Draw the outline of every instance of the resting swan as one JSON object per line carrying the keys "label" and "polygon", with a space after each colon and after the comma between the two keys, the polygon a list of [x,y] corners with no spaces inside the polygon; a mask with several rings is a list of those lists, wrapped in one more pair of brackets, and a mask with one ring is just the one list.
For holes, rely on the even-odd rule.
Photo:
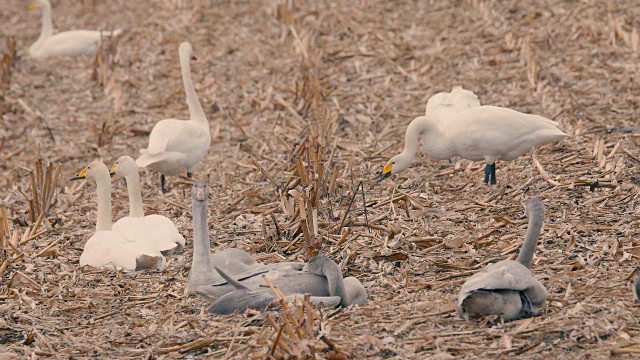
{"label": "resting swan", "polygon": [[[316,256],[307,263],[302,271],[292,270],[284,274],[280,271],[279,278],[271,279],[271,271],[264,275],[288,298],[307,293],[311,295],[311,302],[328,306],[339,306],[344,307],[356,304],[361,306],[366,303],[368,295],[364,287],[356,277],[343,278],[339,266],[326,256]],[[248,309],[263,310],[277,298],[271,289],[267,287],[257,287],[251,288],[227,275],[223,270],[216,268],[219,272],[236,290],[228,293],[219,298],[209,307],[208,312],[216,314],[227,314],[237,311],[241,313]]]}
{"label": "resting swan", "polygon": [[209,238],[207,215],[209,188],[205,182],[200,180],[194,183],[192,187],[193,235],[194,237],[193,242],[194,248],[191,268],[188,279],[188,292],[194,293],[198,287],[210,285],[224,280],[215,269],[216,266],[224,269],[230,274],[240,274],[246,272],[253,273],[264,266],[258,263],[246,252],[240,249],[234,248],[227,249],[212,255]]}
{"label": "resting swan", "polygon": [[88,178],[96,181],[98,200],[98,218],[96,224],[96,232],[88,240],[80,257],[80,266],[89,265],[100,268],[110,268],[114,266],[129,271],[151,269],[162,271],[165,266],[165,258],[157,251],[151,250],[134,241],[130,241],[117,232],[112,230],[110,177],[108,168],[101,161],[93,161],[85,168],[70,179],[75,180]]}
{"label": "resting swan", "polygon": [[42,14],[42,23],[41,32],[39,38],[30,46],[29,51],[30,57],[38,59],[52,56],[75,55],[94,55],[103,37],[118,36],[122,31],[122,29],[117,29],[111,32],[107,31],[75,30],[62,32],[53,35],[51,6],[48,0],[36,0],[28,6],[30,11],[40,7]]}
{"label": "resting swan", "polygon": [[472,319],[488,315],[501,315],[504,320],[508,321],[538,314],[547,297],[547,290],[535,277],[530,269],[533,261],[533,257],[544,219],[544,204],[537,198],[531,198],[526,203],[525,212],[529,219],[528,227],[522,247],[516,261],[510,260],[504,260],[487,266],[485,271],[472,275],[463,285],[457,298],[456,309],[458,314],[466,320]]}
{"label": "resting swan", "polygon": [[493,106],[476,106],[451,115],[445,122],[426,116],[421,116],[413,120],[406,130],[404,151],[389,160],[377,177],[382,180],[393,174],[398,174],[408,168],[416,154],[420,138],[422,138],[424,150],[428,156],[438,160],[448,159],[457,156],[474,161],[486,160],[484,183],[496,184],[495,160],[514,160],[531,149],[562,138],[569,136],[557,128],[558,123],[541,116],[521,113],[511,109]]}
{"label": "resting swan", "polygon": [[187,176],[191,178],[192,174],[208,151],[211,141],[209,123],[198,99],[192,81],[190,67],[190,60],[195,58],[192,53],[192,47],[190,43],[184,42],[180,45],[179,53],[182,75],[190,117],[188,121],[172,119],[160,120],[153,128],[150,135],[148,148],[140,150],[141,156],[135,161],[139,167],[145,167],[161,174],[161,185],[163,193],[167,191],[165,185],[165,175],[175,175],[185,170],[187,171]]}
{"label": "resting swan", "polygon": [[430,97],[426,106],[425,116],[430,117],[437,117],[442,120],[445,120],[451,116],[459,112],[474,107],[482,106],[481,105],[476,94],[471,91],[463,89],[461,86],[453,86],[452,91],[448,93],[446,92],[437,93]]}
{"label": "resting swan", "polygon": [[139,170],[134,160],[128,156],[121,156],[113,165],[109,174],[116,174],[125,177],[129,199],[129,215],[118,220],[113,226],[113,230],[132,240],[149,243],[150,247],[154,247],[164,255],[170,255],[182,251],[185,244],[185,240],[171,220],[164,216],[155,214],[145,216],[144,214],[140,183]]}

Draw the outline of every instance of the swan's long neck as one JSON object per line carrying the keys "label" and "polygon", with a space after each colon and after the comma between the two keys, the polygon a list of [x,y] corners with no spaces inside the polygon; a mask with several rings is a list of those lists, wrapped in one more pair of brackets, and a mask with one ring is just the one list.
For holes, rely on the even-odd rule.
{"label": "swan's long neck", "polygon": [[140,218],[144,217],[143,205],[141,191],[140,178],[137,170],[133,172],[125,177],[126,181],[129,200],[129,205],[130,209],[129,214],[130,217]]}
{"label": "swan's long neck", "polygon": [[41,32],[39,37],[36,42],[37,43],[43,41],[52,36],[53,29],[52,26],[52,21],[51,8],[49,4],[43,5],[41,9],[42,13],[42,21]]}
{"label": "swan's long neck", "polygon": [[405,143],[404,148],[401,154],[405,157],[410,161],[415,157],[417,152],[419,143],[425,133],[429,131],[432,127],[431,122],[425,117],[418,117],[411,122],[407,128],[405,136]]}
{"label": "swan's long neck", "polygon": [[533,257],[541,230],[543,224],[544,212],[543,208],[534,208],[529,214],[529,221],[527,230],[524,241],[516,261],[530,269],[533,261]]}
{"label": "swan's long neck", "polygon": [[341,299],[340,306],[349,306],[350,300],[345,288],[344,281],[341,272],[337,269],[332,268],[328,269],[324,268],[324,275],[327,279],[329,292],[330,296],[339,296]]}
{"label": "swan's long neck", "polygon": [[180,58],[182,75],[186,96],[187,103],[190,114],[190,119],[200,123],[203,125],[209,126],[205,115],[194,88],[190,68],[190,55],[185,53],[186,54],[180,54]]}
{"label": "swan's long neck", "polygon": [[192,273],[201,274],[211,273],[213,278],[215,275],[212,271],[210,256],[211,252],[208,233],[207,212],[207,202],[193,199],[192,212],[193,210],[194,234],[194,248],[191,271]]}
{"label": "swan's long neck", "polygon": [[98,210],[97,214],[96,231],[110,231],[112,226],[112,219],[111,188],[110,178],[108,172],[104,174],[101,173],[97,175],[95,179],[97,188]]}

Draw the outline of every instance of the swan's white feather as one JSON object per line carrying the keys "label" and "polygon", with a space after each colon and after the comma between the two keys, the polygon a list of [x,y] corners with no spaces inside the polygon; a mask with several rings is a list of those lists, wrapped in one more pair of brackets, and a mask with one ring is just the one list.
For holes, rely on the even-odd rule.
{"label": "swan's white feather", "polygon": [[118,29],[112,32],[108,31],[76,30],[68,31],[57,33],[39,43],[33,44],[29,51],[30,56],[37,59],[55,56],[74,55],[92,55],[96,52],[102,37],[117,36],[123,29]]}

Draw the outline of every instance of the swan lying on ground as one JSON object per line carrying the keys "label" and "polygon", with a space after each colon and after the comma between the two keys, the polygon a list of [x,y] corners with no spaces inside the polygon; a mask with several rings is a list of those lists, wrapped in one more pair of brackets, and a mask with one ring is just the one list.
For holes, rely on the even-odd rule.
{"label": "swan lying on ground", "polygon": [[[306,294],[310,294],[312,303],[321,304],[328,306],[338,306],[345,307],[355,304],[361,306],[366,303],[368,295],[363,285],[354,277],[343,278],[339,266],[326,256],[316,256],[307,263],[302,271],[292,269],[287,272],[279,271],[278,277],[272,278],[272,272],[266,272],[265,276],[289,299],[295,296]],[[270,287],[255,287],[251,288],[227,275],[221,269],[217,268],[220,273],[235,290],[224,295],[218,299],[210,306],[208,312],[216,314],[228,314],[235,311],[242,313],[248,309],[263,310],[271,303],[278,299]],[[262,280],[262,276],[257,276]]]}
{"label": "swan lying on ground", "polygon": [[134,160],[128,156],[121,156],[113,165],[109,174],[116,174],[125,177],[129,199],[129,215],[118,220],[113,226],[113,230],[123,235],[128,239],[149,243],[149,246],[154,247],[164,255],[170,255],[182,251],[185,244],[185,240],[171,220],[164,216],[155,214],[145,216],[143,206],[141,191],[139,172],[138,168]]}
{"label": "swan lying on ground", "polygon": [[424,151],[428,156],[437,160],[443,160],[458,156],[469,160],[486,162],[484,183],[496,184],[495,167],[496,160],[513,160],[534,148],[569,136],[557,128],[558,123],[541,116],[521,113],[511,109],[493,106],[476,106],[454,114],[444,121],[426,116],[417,117],[409,125],[406,132],[404,150],[389,160],[377,177],[382,180],[393,174],[400,173],[409,167],[417,152],[419,140],[422,139]]}
{"label": "swan lying on ground", "polygon": [[167,191],[165,185],[165,175],[175,175],[186,170],[187,176],[191,178],[199,163],[208,152],[211,142],[209,123],[198,99],[193,85],[190,68],[190,60],[194,58],[191,43],[184,42],[180,45],[179,53],[182,75],[190,117],[187,121],[183,120],[169,119],[162,120],[155,124],[150,134],[148,148],[140,150],[141,156],[135,161],[139,167],[145,167],[161,174],[161,185],[163,193]]}
{"label": "swan lying on ground", "polygon": [[[224,280],[222,276],[218,274],[215,268],[218,267],[225,269],[227,273],[233,275],[245,273],[254,274],[259,274],[268,270],[261,264],[255,261],[248,253],[243,250],[235,248],[226,249],[211,255],[211,249],[209,237],[208,216],[207,212],[208,206],[209,186],[203,181],[198,181],[192,185],[193,237],[193,243],[194,249],[192,263],[188,279],[188,291],[193,294],[197,288],[214,284]],[[217,299],[217,295],[209,295]]]}
{"label": "swan lying on ground", "polygon": [[93,161],[70,180],[76,180],[88,178],[96,181],[98,200],[98,216],[96,224],[96,232],[87,240],[80,258],[80,266],[89,265],[100,268],[119,268],[129,271],[148,269],[162,271],[165,266],[165,259],[159,251],[150,248],[147,244],[135,241],[130,241],[119,233],[112,230],[110,174],[106,165],[99,161]]}
{"label": "swan lying on ground", "polygon": [[367,294],[364,288],[356,278],[351,277],[343,279],[338,266],[328,258],[318,257],[306,264],[297,262],[284,262],[266,265],[257,262],[246,252],[240,249],[227,249],[212,255],[208,233],[207,210],[209,191],[208,185],[202,181],[197,181],[192,187],[192,203],[194,226],[194,249],[192,263],[188,279],[188,292],[197,294],[209,302],[217,305],[211,311],[216,313],[231,312],[235,310],[243,311],[247,308],[262,309],[275,298],[272,293],[261,288],[265,283],[261,275],[265,275],[287,295],[310,293],[314,296],[322,297],[317,301],[333,306],[337,305],[364,304],[367,298]]}
{"label": "swan lying on ground", "polygon": [[40,36],[29,48],[29,55],[33,58],[39,59],[52,56],[75,55],[91,55],[95,54],[103,37],[115,37],[121,33],[123,29],[118,29],[111,31],[73,30],[53,34],[51,6],[48,0],[36,0],[28,6],[30,11],[40,7],[42,14],[42,24]]}
{"label": "swan lying on ground", "polygon": [[488,315],[500,315],[506,321],[537,315],[547,299],[547,290],[535,277],[530,269],[533,262],[533,257],[544,219],[544,204],[537,198],[531,198],[526,202],[525,212],[529,219],[529,224],[522,247],[516,261],[510,260],[504,260],[487,266],[485,270],[470,277],[463,285],[458,296],[456,307],[458,314],[466,320],[469,320]]}

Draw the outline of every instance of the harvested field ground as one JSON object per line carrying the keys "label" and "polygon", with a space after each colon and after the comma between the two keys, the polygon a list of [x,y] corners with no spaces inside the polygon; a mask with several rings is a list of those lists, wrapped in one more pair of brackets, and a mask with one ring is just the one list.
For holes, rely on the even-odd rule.
{"label": "harvested field ground", "polygon": [[[0,87],[0,197],[3,237],[0,259],[0,352],[16,353],[19,358],[259,358],[278,357],[438,359],[459,358],[590,359],[640,357],[640,308],[632,302],[630,283],[640,257],[640,162],[639,137],[640,77],[638,23],[640,8],[635,0],[446,1],[395,1],[377,0],[284,2],[203,0],[95,1],[52,0],[55,30],[125,28],[123,35],[103,47],[102,58],[78,57],[33,61],[26,51],[39,34],[40,14],[26,11],[27,1],[0,1],[0,52],[5,52]],[[152,125],[162,118],[188,118],[177,53],[180,42],[190,40],[198,60],[191,63],[196,90],[212,127],[212,147],[195,177],[211,184],[209,223],[214,250],[238,246],[266,262],[308,259],[308,242],[316,239],[315,250],[331,257],[366,286],[371,300],[362,308],[320,309],[305,332],[280,334],[268,320],[284,324],[280,311],[224,316],[208,315],[205,301],[185,293],[192,252],[192,225],[188,179],[169,177],[170,193],[160,195],[158,174],[142,171],[145,210],[172,218],[187,240],[186,252],[171,258],[164,272],[119,273],[78,266],[84,243],[96,228],[95,183],[66,180],[95,158],[110,164],[121,155],[135,156],[146,146]],[[481,102],[553,118],[570,137],[508,163],[498,162],[497,187],[482,185],[484,163],[456,159],[437,162],[420,154],[410,169],[379,184],[372,179],[385,162],[402,149],[404,131],[411,119],[423,114],[428,97],[458,84],[476,92]],[[457,315],[452,304],[463,281],[490,262],[515,256],[524,236],[523,204],[529,196],[541,196],[546,206],[545,224],[532,269],[549,291],[549,299],[540,317],[509,322],[464,323]],[[124,179],[113,179],[114,220],[129,212]],[[38,159],[59,166],[59,183],[30,175]],[[365,215],[361,193],[354,193],[361,180],[367,205]],[[12,64],[9,39],[15,39],[17,56]]]}

